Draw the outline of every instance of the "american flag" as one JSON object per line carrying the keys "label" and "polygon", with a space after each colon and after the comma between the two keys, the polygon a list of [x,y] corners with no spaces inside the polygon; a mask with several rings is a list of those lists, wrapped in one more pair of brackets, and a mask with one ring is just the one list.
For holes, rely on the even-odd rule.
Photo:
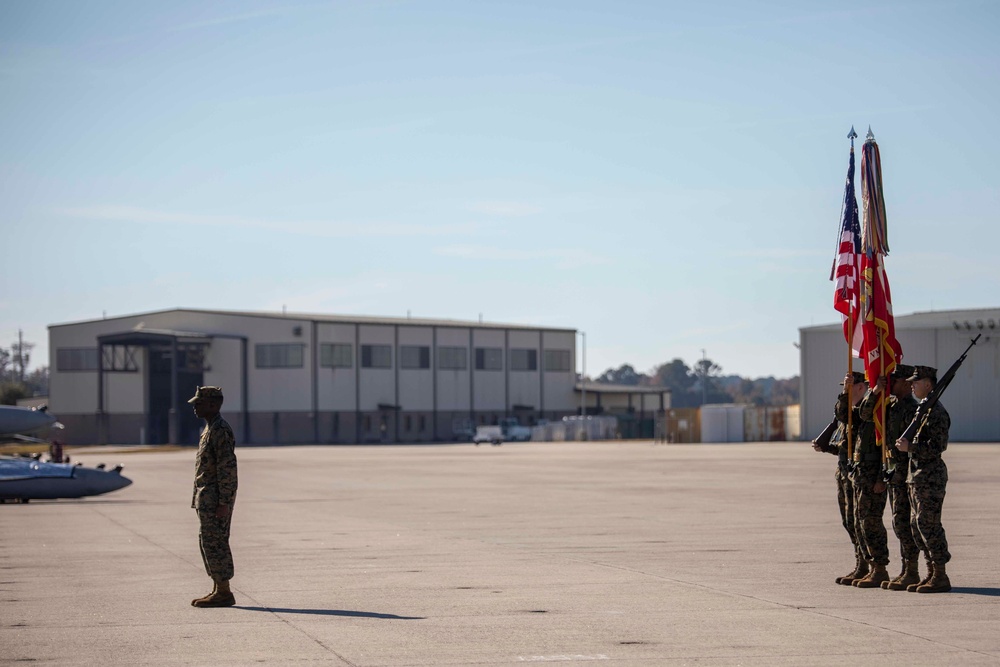
{"label": "american flag", "polygon": [[838,241],[837,251],[829,279],[835,282],[834,307],[842,316],[842,323],[845,339],[851,346],[853,356],[860,357],[863,340],[863,330],[859,323],[860,298],[859,275],[861,261],[860,246],[860,228],[858,207],[854,185],[855,159],[854,150],[852,145],[844,196],[841,231]]}

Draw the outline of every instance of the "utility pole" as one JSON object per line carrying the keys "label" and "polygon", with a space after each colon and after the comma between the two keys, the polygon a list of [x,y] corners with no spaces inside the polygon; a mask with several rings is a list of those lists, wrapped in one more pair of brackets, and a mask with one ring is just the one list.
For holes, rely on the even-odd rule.
{"label": "utility pole", "polygon": [[23,333],[21,329],[18,330],[18,358],[19,380],[23,385],[24,379],[24,362]]}
{"label": "utility pole", "polygon": [[702,386],[702,405],[705,405],[707,398],[707,372],[706,353],[705,348],[701,349],[702,355],[702,376],[701,380]]}
{"label": "utility pole", "polygon": [[586,417],[586,333],[582,331],[579,332],[582,336],[583,343],[582,348],[582,364],[581,387],[582,391],[581,398],[581,417]]}

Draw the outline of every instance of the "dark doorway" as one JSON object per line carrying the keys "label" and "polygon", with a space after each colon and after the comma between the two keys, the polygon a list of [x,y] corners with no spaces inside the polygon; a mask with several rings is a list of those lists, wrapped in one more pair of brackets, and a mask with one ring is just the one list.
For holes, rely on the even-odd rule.
{"label": "dark doorway", "polygon": [[[171,400],[172,347],[150,345],[149,350],[148,394],[149,398],[147,433],[147,441],[151,444],[165,444],[169,442],[169,424]],[[203,382],[200,355],[190,350],[178,349],[176,400],[177,410],[178,442],[173,444],[195,444],[202,425],[187,402]],[[198,356],[197,360],[189,358]]]}

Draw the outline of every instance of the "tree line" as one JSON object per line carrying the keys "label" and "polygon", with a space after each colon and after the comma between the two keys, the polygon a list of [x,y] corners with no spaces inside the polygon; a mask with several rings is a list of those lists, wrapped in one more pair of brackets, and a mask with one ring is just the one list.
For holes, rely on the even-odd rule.
{"label": "tree line", "polygon": [[23,340],[19,333],[18,340],[14,341],[9,347],[0,347],[0,404],[15,405],[18,399],[36,396],[43,396],[48,395],[49,370],[47,365],[28,372],[32,352],[35,344]]}
{"label": "tree line", "polygon": [[[691,367],[678,357],[654,368],[649,374],[636,371],[630,364],[608,369],[594,380],[594,382],[632,386],[664,387],[671,390],[671,404],[675,407],[697,407],[703,404],[732,403],[777,406],[796,404],[799,400],[799,376],[781,380],[770,377],[751,379],[734,375],[722,376],[722,367],[710,359],[700,359]],[[36,345],[22,340],[20,336],[8,347],[0,347],[0,404],[16,404],[17,399],[48,394],[49,368],[45,366],[29,371],[31,352]]]}
{"label": "tree line", "polygon": [[664,387],[671,390],[671,406],[676,407],[698,407],[704,404],[735,403],[763,406],[781,406],[795,404],[799,402],[799,376],[781,380],[771,377],[751,379],[734,375],[722,376],[722,367],[709,359],[700,359],[691,367],[678,357],[654,368],[649,374],[636,371],[630,364],[608,369],[593,381],[601,383],[635,386]]}

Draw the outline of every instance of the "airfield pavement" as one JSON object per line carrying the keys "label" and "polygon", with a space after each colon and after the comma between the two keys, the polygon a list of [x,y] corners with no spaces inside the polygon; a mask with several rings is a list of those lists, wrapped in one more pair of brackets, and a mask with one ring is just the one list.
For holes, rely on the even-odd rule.
{"label": "airfield pavement", "polygon": [[[662,445],[634,442],[405,446],[239,447],[240,486],[233,527],[236,608],[196,609],[189,602],[211,588],[200,561],[195,514],[190,508],[194,450],[77,450],[73,455],[87,464],[122,462],[134,485],[105,497],[0,505],[0,664],[117,665],[512,665],[533,662],[604,662],[616,665],[998,665],[1000,659],[1000,444],[953,444],[946,454],[951,478],[943,516],[954,558],[948,569],[955,591],[936,595],[858,589],[833,583],[853,566],[852,551],[835,506],[834,457],[814,452],[807,443]],[[898,546],[889,527],[892,575],[899,571]]]}

